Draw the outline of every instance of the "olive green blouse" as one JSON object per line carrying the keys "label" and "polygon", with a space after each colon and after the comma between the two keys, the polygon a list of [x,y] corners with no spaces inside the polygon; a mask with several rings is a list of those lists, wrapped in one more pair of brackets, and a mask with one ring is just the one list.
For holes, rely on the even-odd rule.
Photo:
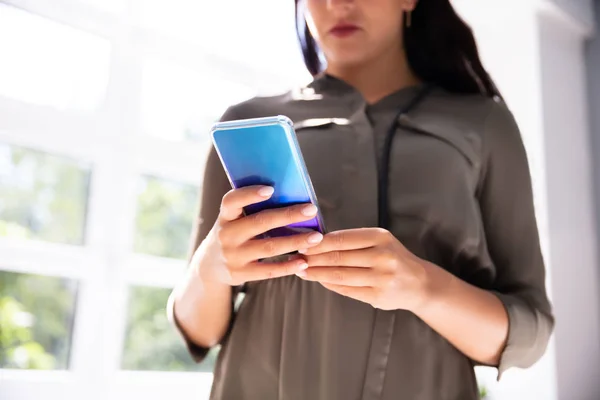
{"label": "olive green blouse", "polygon": [[[403,118],[392,143],[389,171],[389,230],[413,253],[432,262],[468,282],[496,294],[507,309],[510,324],[508,341],[500,359],[499,375],[510,367],[529,367],[543,355],[555,323],[545,287],[545,272],[534,211],[530,171],[520,132],[510,111],[502,101],[477,95],[457,95],[435,87],[423,101]],[[319,284],[292,276],[247,284],[242,288],[233,288],[235,296],[242,289],[246,292],[239,308],[232,307],[231,327],[224,339],[214,373],[211,399],[396,400],[467,400],[479,398],[472,361],[410,311],[384,311],[327,290]],[[305,87],[274,97],[257,97],[227,109],[223,121],[286,114],[295,124],[297,137],[329,231],[378,225],[378,170],[384,149],[384,138],[396,115],[420,90],[420,86],[408,87],[369,105],[353,87],[325,73]],[[221,198],[231,188],[218,158],[212,150],[207,159],[194,250],[208,233],[218,215]],[[200,362],[209,350],[192,343],[178,327],[193,357]],[[170,319],[177,325],[169,305]]]}

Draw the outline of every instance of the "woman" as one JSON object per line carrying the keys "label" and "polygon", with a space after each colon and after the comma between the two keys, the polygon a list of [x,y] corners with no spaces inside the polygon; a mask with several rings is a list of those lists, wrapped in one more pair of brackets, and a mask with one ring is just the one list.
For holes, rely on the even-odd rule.
{"label": "woman", "polygon": [[[232,191],[215,152],[208,156],[193,258],[186,278],[171,296],[173,318],[197,361],[219,342],[223,346],[215,369],[212,399],[455,399],[465,400],[478,398],[473,365],[496,366],[500,373],[511,367],[530,367],[544,352],[555,323],[545,289],[545,274],[535,219],[528,163],[517,125],[480,61],[473,36],[446,0],[305,0],[306,10],[296,1],[300,37],[308,70],[316,77],[309,86],[281,96],[253,99],[230,108],[222,118],[226,120],[285,114],[295,122],[298,138],[330,234],[313,233],[269,240],[252,238],[272,228],[312,218],[316,211],[310,204],[243,217],[242,207],[267,199],[273,191],[268,187],[249,187]],[[232,306],[239,289],[247,293],[238,311]],[[258,261],[298,251],[295,257]]]}

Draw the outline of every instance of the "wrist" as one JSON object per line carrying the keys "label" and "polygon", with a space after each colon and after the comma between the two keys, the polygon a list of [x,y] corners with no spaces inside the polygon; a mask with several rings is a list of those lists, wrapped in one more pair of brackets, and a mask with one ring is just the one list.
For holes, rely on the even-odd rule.
{"label": "wrist", "polygon": [[438,303],[443,291],[444,283],[442,282],[447,281],[446,275],[451,275],[438,266],[425,260],[420,260],[420,266],[422,273],[420,279],[420,283],[418,293],[419,300],[417,301],[413,310],[411,310],[414,314],[420,317],[433,307]]}
{"label": "wrist", "polygon": [[219,250],[215,250],[215,235],[212,230],[205,239],[201,243],[193,255],[188,268],[188,274],[190,279],[200,282],[206,290],[227,288],[230,289],[231,285],[229,284],[231,277]]}
{"label": "wrist", "polygon": [[224,282],[215,271],[219,269],[214,266],[210,266],[202,265],[202,263],[197,264],[193,265],[189,268],[190,279],[195,282],[196,289],[199,295],[212,292],[217,291],[221,292],[226,289],[230,289],[232,286]]}

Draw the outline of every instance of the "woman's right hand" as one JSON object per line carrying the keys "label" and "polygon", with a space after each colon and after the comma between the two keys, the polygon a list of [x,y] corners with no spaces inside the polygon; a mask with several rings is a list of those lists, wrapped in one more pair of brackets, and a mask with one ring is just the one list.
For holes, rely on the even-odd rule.
{"label": "woman's right hand", "polygon": [[303,258],[296,258],[275,262],[259,262],[258,260],[274,257],[314,246],[321,242],[323,236],[317,232],[301,233],[285,237],[257,239],[256,237],[272,229],[311,219],[317,214],[317,208],[310,203],[291,206],[285,208],[265,210],[249,216],[244,216],[243,207],[267,200],[273,193],[273,188],[266,186],[250,186],[243,188],[232,190],[225,195],[222,200],[220,213],[213,227],[194,255],[192,262],[193,267],[197,268],[197,272],[204,282],[217,282],[234,286],[250,281],[262,280],[295,274],[308,267]]}

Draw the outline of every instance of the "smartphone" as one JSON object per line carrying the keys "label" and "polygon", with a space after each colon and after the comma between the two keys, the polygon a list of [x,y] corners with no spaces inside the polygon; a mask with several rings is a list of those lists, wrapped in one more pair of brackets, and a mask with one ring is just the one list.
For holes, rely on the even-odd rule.
{"label": "smartphone", "polygon": [[[248,206],[244,210],[245,215],[251,215],[267,209],[280,208],[302,203],[311,203],[320,208],[293,128],[293,122],[286,116],[278,115],[276,116],[220,122],[213,125],[211,132],[212,141],[233,189],[253,185],[266,185],[274,187],[274,193],[268,200]],[[325,234],[325,227],[320,210],[313,219],[274,229],[265,233],[262,237],[280,237],[310,231],[316,231]]]}

